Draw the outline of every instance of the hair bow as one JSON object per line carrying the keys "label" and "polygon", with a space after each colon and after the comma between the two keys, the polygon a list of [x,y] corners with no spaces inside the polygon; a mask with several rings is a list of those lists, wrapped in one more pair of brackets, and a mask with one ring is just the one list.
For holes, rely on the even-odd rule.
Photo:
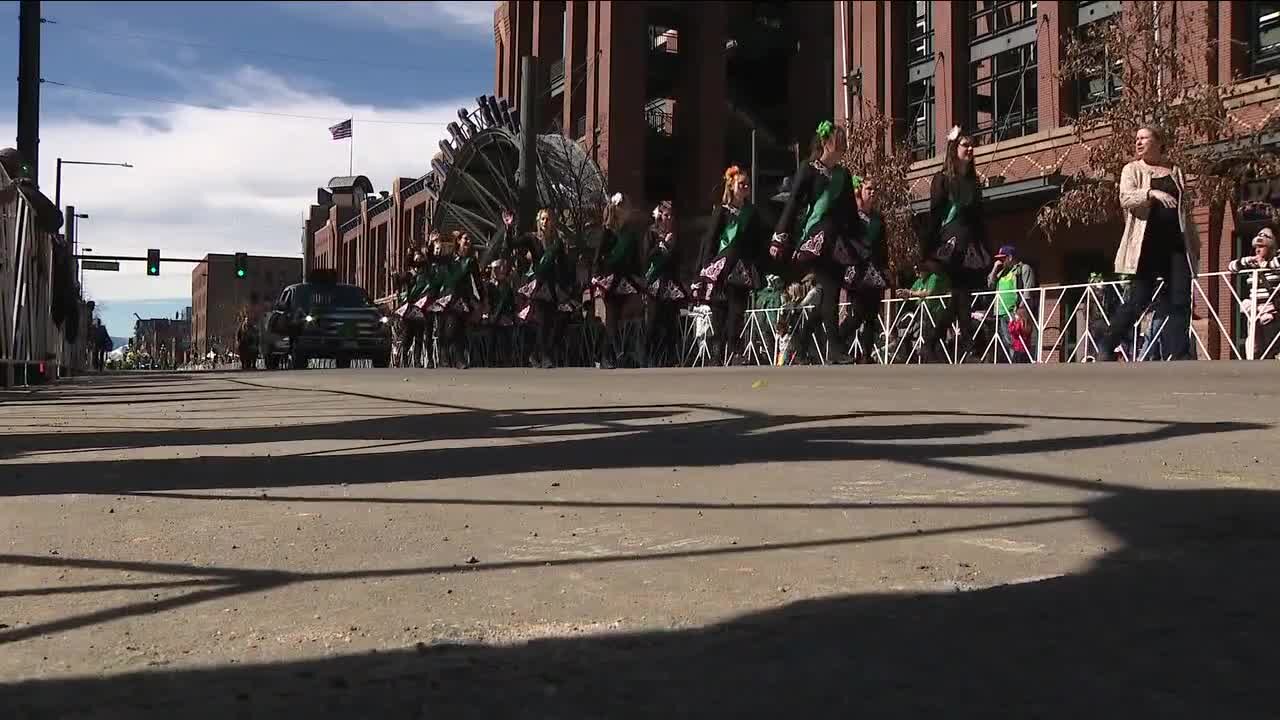
{"label": "hair bow", "polygon": [[856,192],[864,182],[862,177],[858,175],[851,175],[850,177],[852,190]]}
{"label": "hair bow", "polygon": [[817,127],[816,133],[818,137],[825,140],[829,136],[832,134],[834,128],[832,122],[828,120],[821,121]]}
{"label": "hair bow", "polygon": [[621,192],[616,192],[609,200],[610,204],[614,206],[618,206],[622,204],[624,197]]}
{"label": "hair bow", "polygon": [[953,142],[957,140],[961,134],[961,129],[958,125],[954,125],[949,132],[947,136],[948,142]]}

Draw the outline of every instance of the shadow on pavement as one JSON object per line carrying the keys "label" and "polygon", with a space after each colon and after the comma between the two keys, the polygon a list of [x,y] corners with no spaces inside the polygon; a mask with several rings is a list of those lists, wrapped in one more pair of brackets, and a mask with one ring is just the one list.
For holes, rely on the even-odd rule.
{"label": "shadow on pavement", "polygon": [[[1276,565],[1280,504],[1274,492],[1212,490],[1208,491],[1124,491],[1080,506],[1117,538],[1117,548],[1082,574],[969,592],[838,596],[794,603],[697,629],[554,638],[513,646],[439,646],[275,664],[172,671],[160,669],[123,676],[30,682],[4,688],[15,718],[243,718],[592,718],[821,717],[1252,718],[1275,717],[1273,646],[1280,628],[1274,609],[1280,596]],[[262,576],[255,587],[269,587],[274,579]]]}
{"label": "shadow on pavement", "polygon": [[[92,567],[170,576],[153,587],[190,591],[160,600],[102,609],[41,624],[0,629],[0,646],[110,621],[298,584],[454,573],[537,572],[544,567],[670,562],[689,558],[782,552],[1089,519],[1115,538],[1114,547],[1080,574],[968,592],[844,595],[792,603],[696,629],[549,638],[515,646],[434,646],[275,664],[138,672],[101,678],[70,678],[0,686],[5,711],[14,718],[596,718],[817,717],[1274,718],[1274,638],[1278,637],[1280,493],[1245,490],[1158,491],[1022,469],[1016,459],[1026,454],[1107,448],[1269,427],[1244,422],[1173,422],[1098,418],[1085,435],[1017,437],[1035,415],[897,413],[789,417],[691,405],[505,411],[479,409],[264,429],[171,430],[93,434],[100,447],[216,446],[262,442],[336,439],[397,444],[376,454],[133,460],[6,464],[0,495],[151,492],[200,497],[185,491],[512,475],[540,471],[871,459],[1089,492],[1090,501],[1044,505],[1045,517],[851,537],[602,557],[307,573],[22,555],[0,555],[0,566]],[[70,450],[64,437],[0,437],[0,454]],[[33,597],[104,589],[91,587],[9,589],[3,597]],[[537,442],[459,447],[456,441],[515,439]],[[893,425],[858,425],[867,417],[902,418]],[[709,420],[682,417],[710,409],[719,414]],[[1109,427],[1102,422],[1142,423],[1138,429]],[[454,441],[437,448],[414,447],[423,441]],[[1014,438],[993,441],[987,435],[1011,430]],[[434,612],[425,598],[421,615],[428,623]],[[965,461],[1005,459],[985,466]]]}

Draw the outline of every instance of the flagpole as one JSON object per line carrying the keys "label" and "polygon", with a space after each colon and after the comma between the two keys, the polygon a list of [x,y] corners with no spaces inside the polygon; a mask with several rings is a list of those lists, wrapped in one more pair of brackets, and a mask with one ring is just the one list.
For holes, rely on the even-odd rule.
{"label": "flagpole", "polygon": [[354,139],[353,124],[352,122],[351,133],[349,136],[349,176],[353,175],[353,155]]}

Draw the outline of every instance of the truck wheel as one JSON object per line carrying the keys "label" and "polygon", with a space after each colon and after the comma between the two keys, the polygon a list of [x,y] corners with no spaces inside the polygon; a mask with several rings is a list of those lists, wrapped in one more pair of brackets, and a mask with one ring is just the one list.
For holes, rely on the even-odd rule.
{"label": "truck wheel", "polygon": [[390,367],[391,359],[391,354],[375,357],[372,362],[374,368],[386,368]]}
{"label": "truck wheel", "polygon": [[308,366],[308,358],[300,352],[292,349],[289,357],[290,367],[295,370],[305,370]]}
{"label": "truck wheel", "polygon": [[339,369],[349,369],[352,362],[350,358],[336,358],[335,361],[335,367]]}
{"label": "truck wheel", "polygon": [[279,361],[277,356],[268,354],[264,358],[264,365],[266,370],[272,371],[278,369]]}

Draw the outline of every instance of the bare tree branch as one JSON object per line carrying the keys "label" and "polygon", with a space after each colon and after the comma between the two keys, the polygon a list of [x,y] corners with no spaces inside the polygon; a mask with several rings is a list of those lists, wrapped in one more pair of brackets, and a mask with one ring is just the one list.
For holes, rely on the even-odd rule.
{"label": "bare tree branch", "polygon": [[[1084,27],[1066,43],[1058,79],[1075,84],[1100,77],[1108,65],[1124,79],[1120,95],[1081,111],[1074,120],[1074,139],[1088,151],[1085,164],[1069,176],[1059,199],[1039,210],[1035,224],[1051,239],[1058,229],[1099,224],[1121,218],[1117,183],[1122,167],[1133,158],[1134,133],[1144,125],[1154,125],[1167,136],[1166,157],[1181,167],[1190,180],[1190,201],[1222,209],[1234,200],[1241,183],[1251,178],[1280,175],[1280,163],[1274,153],[1260,152],[1246,141],[1263,128],[1250,127],[1231,115],[1224,98],[1224,87],[1206,82],[1196,68],[1207,68],[1208,59],[1200,54],[1210,50],[1168,38],[1169,28],[1177,25],[1174,13],[1188,13],[1191,24],[1199,20],[1188,6],[1178,3],[1126,3],[1123,12]],[[1225,141],[1240,141],[1238,150],[1214,150]]]}

